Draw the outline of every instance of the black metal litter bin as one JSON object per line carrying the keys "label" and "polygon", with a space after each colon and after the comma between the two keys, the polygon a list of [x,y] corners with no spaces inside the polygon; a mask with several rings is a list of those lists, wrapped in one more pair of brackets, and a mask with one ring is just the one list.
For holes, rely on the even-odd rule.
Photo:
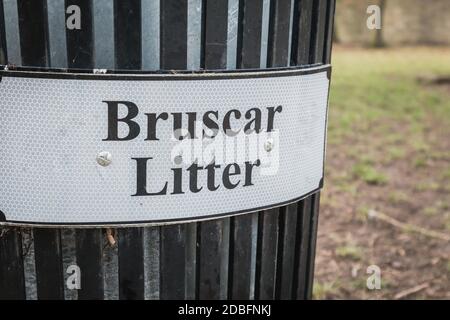
{"label": "black metal litter bin", "polygon": [[[309,299],[312,295],[315,251],[320,193],[316,192],[295,203],[258,212],[206,221],[147,227],[85,228],[59,228],[0,226],[0,298],[5,299]],[[127,1],[91,0],[1,0],[0,5],[0,64],[13,68],[18,66],[38,68],[100,69],[137,71],[168,70],[269,69],[292,66],[322,65],[330,63],[332,31],[335,0],[160,0],[131,0]],[[76,265],[82,270],[81,289],[73,291],[67,283],[72,273],[70,265]],[[67,19],[77,11],[71,5],[77,6],[81,13],[81,29],[66,26]],[[107,232],[118,242],[115,246],[109,242]]]}

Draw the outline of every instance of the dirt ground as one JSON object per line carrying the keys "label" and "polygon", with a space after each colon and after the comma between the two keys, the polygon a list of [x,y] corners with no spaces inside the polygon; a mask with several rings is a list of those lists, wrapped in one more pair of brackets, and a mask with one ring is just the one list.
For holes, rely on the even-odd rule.
{"label": "dirt ground", "polygon": [[[314,298],[319,299],[450,299],[450,181],[450,83],[446,81],[450,76],[450,48],[412,48],[375,50],[337,47],[334,51],[332,86],[330,105],[325,187],[322,193],[315,275]],[[381,290],[368,290],[367,285],[367,267],[377,265],[381,271]]]}

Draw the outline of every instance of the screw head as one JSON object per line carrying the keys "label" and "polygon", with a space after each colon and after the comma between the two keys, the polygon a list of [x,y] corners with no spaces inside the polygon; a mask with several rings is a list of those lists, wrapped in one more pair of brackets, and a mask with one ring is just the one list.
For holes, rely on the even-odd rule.
{"label": "screw head", "polygon": [[265,148],[266,152],[268,152],[272,151],[273,147],[274,147],[274,143],[272,139],[268,139],[264,144],[264,150]]}
{"label": "screw head", "polygon": [[105,167],[109,165],[112,161],[112,157],[111,153],[106,151],[101,151],[103,152],[99,152],[96,158],[96,160],[98,164]]}
{"label": "screw head", "polygon": [[174,164],[178,165],[182,164],[183,160],[182,155],[177,155],[174,159],[174,161],[173,159]]}

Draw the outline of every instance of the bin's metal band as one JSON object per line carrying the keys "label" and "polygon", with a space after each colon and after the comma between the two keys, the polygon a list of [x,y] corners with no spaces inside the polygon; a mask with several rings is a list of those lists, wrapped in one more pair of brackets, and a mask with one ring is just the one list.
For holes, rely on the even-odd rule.
{"label": "bin's metal band", "polygon": [[0,70],[0,224],[84,227],[155,225],[209,219],[263,210],[297,201],[322,188],[323,178],[330,65],[302,69],[294,68],[260,71],[159,74],[138,73],[134,74],[98,74],[27,70]]}

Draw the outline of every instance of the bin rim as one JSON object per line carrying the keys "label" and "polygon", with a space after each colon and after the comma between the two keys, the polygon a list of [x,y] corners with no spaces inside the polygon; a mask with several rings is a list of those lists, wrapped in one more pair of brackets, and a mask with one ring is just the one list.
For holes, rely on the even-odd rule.
{"label": "bin rim", "polygon": [[171,220],[140,221],[126,222],[100,223],[96,222],[76,223],[49,223],[12,221],[0,221],[0,229],[3,227],[38,228],[45,228],[49,229],[53,228],[64,229],[109,229],[143,227],[157,227],[171,225],[194,223],[208,221],[213,221],[218,219],[229,218],[240,216],[262,211],[267,211],[272,209],[290,205],[306,198],[320,191],[323,186],[324,177],[322,178],[318,188],[308,193],[294,199],[279,203],[263,207],[246,210],[239,212],[233,212],[200,217],[196,218],[175,219]]}
{"label": "bin rim", "polygon": [[186,71],[176,70],[143,71],[135,70],[90,69],[66,69],[35,67],[19,67],[7,65],[0,65],[0,77],[14,77],[39,78],[85,80],[136,80],[145,81],[200,80],[204,80],[208,79],[212,80],[245,79],[254,78],[277,77],[312,74],[322,71],[327,71],[328,78],[330,78],[331,64],[315,64],[313,65],[308,65],[288,67],[259,69],[207,70]]}

